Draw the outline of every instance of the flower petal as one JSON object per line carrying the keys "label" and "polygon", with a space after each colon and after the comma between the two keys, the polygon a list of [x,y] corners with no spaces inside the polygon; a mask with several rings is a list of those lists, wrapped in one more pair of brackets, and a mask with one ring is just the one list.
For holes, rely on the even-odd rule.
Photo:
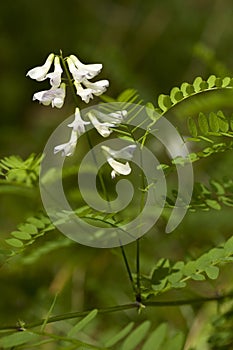
{"label": "flower petal", "polygon": [[120,158],[128,160],[131,160],[133,157],[133,153],[135,150],[137,146],[134,144],[133,144],[116,151],[106,146],[101,146],[101,147],[108,158],[108,156],[110,156],[114,158],[115,160],[115,158],[119,159]]}
{"label": "flower petal", "polygon": [[77,131],[79,136],[84,133],[85,133],[85,125],[86,125],[90,124],[90,122],[84,121],[81,117],[80,111],[78,107],[75,110],[75,118],[73,122],[69,124],[68,123],[68,127],[72,127],[73,129],[73,131]]}
{"label": "flower petal", "polygon": [[108,86],[109,86],[109,81],[107,80],[101,80],[93,83],[88,81],[87,79],[86,79],[82,81],[82,83],[86,88],[90,88],[91,89],[93,94],[97,96],[98,96],[102,94],[106,91]]}
{"label": "flower petal", "polygon": [[100,73],[100,72],[102,68],[102,64],[84,64],[81,62],[79,60],[75,55],[70,55],[70,58],[73,62],[76,67],[79,68],[82,73],[85,77],[87,79],[91,79]]}
{"label": "flower petal", "polygon": [[60,64],[60,60],[58,56],[56,56],[54,62],[54,72],[50,73],[46,75],[46,78],[50,78],[50,85],[55,88],[60,86],[61,82],[61,76],[63,72],[63,70]]}
{"label": "flower petal", "polygon": [[26,76],[28,76],[32,79],[34,79],[38,81],[42,81],[46,79],[46,76],[50,68],[54,58],[54,54],[52,52],[47,58],[44,64],[44,65],[36,67],[32,69],[27,72]]}
{"label": "flower petal", "polygon": [[62,152],[62,156],[64,157],[69,156],[73,154],[76,147],[77,141],[77,132],[76,132],[72,130],[71,137],[69,141],[68,142],[54,147],[54,154],[59,153],[57,152]]}
{"label": "flower petal", "polygon": [[60,87],[61,88],[53,88],[53,87],[49,90],[42,91],[38,92],[33,95],[33,100],[37,100],[41,103],[46,106],[51,104],[53,108],[54,107],[60,108],[63,106],[65,97],[65,85],[63,82]]}
{"label": "flower petal", "polygon": [[90,113],[89,111],[88,116],[91,122],[96,129],[99,133],[100,135],[104,137],[108,137],[112,132],[112,130],[108,128],[113,127],[116,125],[109,123],[103,123],[99,122],[95,115],[91,112]]}
{"label": "flower petal", "polygon": [[118,125],[116,124],[120,124],[123,120],[123,118],[127,115],[127,111],[123,110],[122,111],[118,111],[106,114],[99,111],[98,112],[98,117],[101,121],[105,122],[109,122]]}
{"label": "flower petal", "polygon": [[92,90],[88,88],[84,89],[81,84],[76,81],[74,83],[76,90],[77,96],[78,94],[85,103],[89,103],[90,99],[94,98],[93,97]]}
{"label": "flower petal", "polygon": [[[107,161],[111,167],[112,167],[114,171],[114,175],[119,175],[117,174],[125,175],[129,175],[131,173],[131,169],[129,164],[127,161],[124,165],[123,163],[117,161],[111,157],[109,157],[108,156]],[[113,176],[113,174],[110,175]]]}

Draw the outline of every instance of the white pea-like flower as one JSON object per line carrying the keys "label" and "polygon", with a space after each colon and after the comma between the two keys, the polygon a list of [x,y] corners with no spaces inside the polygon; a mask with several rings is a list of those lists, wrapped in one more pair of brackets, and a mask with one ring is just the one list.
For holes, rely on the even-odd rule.
{"label": "white pea-like flower", "polygon": [[98,96],[102,94],[106,91],[108,86],[109,86],[109,81],[107,80],[102,80],[95,82],[90,82],[86,79],[82,81],[82,84],[87,88],[91,89],[93,94],[96,96]]}
{"label": "white pea-like flower", "polygon": [[60,86],[61,82],[61,76],[63,72],[63,70],[61,66],[59,57],[57,55],[54,60],[54,72],[48,73],[45,77],[50,79],[50,85],[53,87],[58,88]]}
{"label": "white pea-like flower", "polygon": [[111,177],[114,178],[118,175],[129,175],[131,172],[131,168],[128,162],[124,163],[118,162],[115,158],[119,159],[120,158],[126,159],[127,160],[131,160],[133,156],[133,152],[135,151],[136,147],[136,145],[130,145],[126,147],[125,147],[120,150],[116,151],[106,146],[101,146],[102,149],[106,157],[107,161],[112,168]]}
{"label": "white pea-like flower", "polygon": [[[102,64],[84,64],[74,55],[70,55],[68,59],[67,60],[68,65],[72,63],[70,62],[71,60],[74,65],[74,67],[72,66],[73,73],[71,70],[70,70],[73,76],[74,79],[80,82],[81,81],[83,81],[83,79],[91,79],[100,73],[100,72],[102,68]],[[70,66],[69,65],[69,70],[70,68]],[[74,69],[75,67],[76,69],[76,70]]]}
{"label": "white pea-like flower", "polygon": [[75,81],[74,82],[74,87],[75,85],[77,96],[78,94],[85,103],[89,103],[90,99],[93,99],[93,93],[92,89],[87,88],[83,88],[81,84],[79,82]]}
{"label": "white pea-like flower", "polygon": [[107,122],[112,123],[116,125],[119,125],[124,119],[127,114],[127,111],[125,110],[120,110],[118,111],[117,111],[109,113],[103,113],[99,111],[98,112],[98,119],[99,119],[103,122]]}
{"label": "white pea-like flower", "polygon": [[69,124],[68,123],[68,127],[72,127],[73,129],[73,131],[77,132],[79,136],[85,133],[85,125],[91,124],[89,123],[91,122],[84,121],[81,117],[80,111],[78,107],[75,110],[75,118],[73,122]]}
{"label": "white pea-like flower", "polygon": [[38,81],[42,81],[46,79],[47,78],[47,74],[50,69],[51,66],[54,58],[54,54],[52,52],[47,58],[44,64],[44,65],[36,67],[32,69],[27,72],[26,76],[28,76],[32,79],[34,79]]}
{"label": "white pea-like flower", "polygon": [[44,105],[47,106],[51,104],[52,106],[53,107],[60,108],[63,106],[65,97],[65,87],[67,86],[63,82],[59,88],[56,88],[52,87],[51,89],[38,92],[33,95],[33,100],[37,100]]}
{"label": "white pea-like flower", "polygon": [[61,152],[62,156],[64,157],[72,155],[74,153],[77,143],[78,138],[77,131],[72,130],[70,139],[68,142],[54,147],[54,154]]}
{"label": "white pea-like flower", "polygon": [[106,122],[100,122],[94,114],[95,113],[89,112],[87,115],[92,124],[98,132],[102,137],[108,137],[112,132],[113,131],[109,128],[115,126],[115,124]]}

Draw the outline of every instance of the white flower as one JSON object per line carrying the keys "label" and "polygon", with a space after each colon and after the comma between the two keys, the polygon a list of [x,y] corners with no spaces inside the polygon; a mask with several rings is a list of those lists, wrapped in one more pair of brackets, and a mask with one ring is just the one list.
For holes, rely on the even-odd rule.
{"label": "white flower", "polygon": [[47,78],[46,76],[52,64],[54,58],[54,54],[52,52],[47,58],[45,63],[44,64],[44,65],[36,67],[32,69],[27,72],[26,76],[28,76],[32,79],[34,79],[38,81],[42,81],[46,79]]}
{"label": "white flower", "polygon": [[89,112],[87,115],[93,125],[99,133],[100,135],[104,137],[108,137],[111,134],[112,130],[108,128],[116,126],[112,123],[106,123],[108,122],[101,123],[92,112]]}
{"label": "white flower", "polygon": [[124,164],[120,162],[117,161],[111,157],[110,157],[106,160],[113,169],[111,173],[111,177],[114,178],[117,176],[115,175],[129,175],[131,173],[131,169],[129,163],[127,162]]}
{"label": "white flower", "polygon": [[73,128],[73,131],[77,132],[79,136],[84,133],[85,133],[85,125],[87,125],[91,123],[86,121],[82,120],[79,108],[77,107],[75,110],[75,118],[73,122],[69,124],[68,125],[68,126]]}
{"label": "white flower", "polygon": [[99,111],[98,112],[98,117],[101,121],[105,122],[109,122],[117,125],[121,123],[126,115],[127,115],[127,111],[125,110],[121,110],[123,111],[117,111],[110,113],[106,114]]}
{"label": "white flower", "polygon": [[63,82],[59,88],[55,88],[53,87],[49,90],[42,91],[38,92],[33,95],[33,100],[37,100],[41,103],[46,106],[51,104],[53,108],[54,107],[60,108],[63,106],[65,97],[65,85]]}
{"label": "white flower", "polygon": [[93,97],[93,93],[92,95],[93,91],[91,89],[87,88],[84,89],[80,83],[76,81],[74,81],[74,83],[76,90],[77,96],[78,94],[85,103],[89,103],[90,99],[94,98]]}
{"label": "white flower", "polygon": [[60,86],[61,82],[61,76],[63,72],[63,70],[60,64],[60,60],[58,56],[56,56],[54,62],[54,72],[50,73],[46,75],[46,78],[50,78],[50,84],[51,86],[56,88]]}
{"label": "white flower", "polygon": [[[102,68],[102,64],[84,64],[81,62],[79,60],[75,55],[70,55],[68,59],[67,58],[67,62],[69,66],[70,71],[72,74],[74,79],[80,82],[84,80],[82,79],[91,79],[100,73],[100,72]],[[73,65],[72,65],[70,61],[72,61]],[[76,70],[74,69],[75,67],[76,69]],[[70,67],[71,64],[71,69]],[[74,64],[74,68],[73,66]]]}
{"label": "white flower", "polygon": [[93,94],[97,96],[98,96],[102,94],[106,91],[108,86],[109,86],[109,81],[107,80],[101,80],[93,83],[88,81],[87,79],[86,79],[82,81],[82,83],[86,88],[90,88],[91,89]]}
{"label": "white flower", "polygon": [[129,160],[131,160],[133,156],[133,152],[135,151],[136,147],[136,145],[130,145],[128,146],[123,148],[123,149],[116,151],[106,146],[101,146],[102,149],[107,159],[107,161],[112,168],[111,177],[114,178],[118,175],[128,175],[131,173],[131,169],[129,164],[127,161],[125,164],[115,160],[115,158],[123,158]]}
{"label": "white flower", "polygon": [[107,157],[110,156],[114,158],[114,159],[118,159],[123,158],[121,159],[131,160],[133,156],[133,152],[134,152],[137,146],[134,144],[127,146],[121,149],[116,151],[106,146],[101,146],[102,149]]}
{"label": "white flower", "polygon": [[64,157],[69,156],[73,154],[76,146],[78,137],[77,136],[77,131],[72,130],[70,140],[66,143],[56,146],[55,146],[54,150],[54,154],[59,153],[57,152],[62,152],[62,156]]}

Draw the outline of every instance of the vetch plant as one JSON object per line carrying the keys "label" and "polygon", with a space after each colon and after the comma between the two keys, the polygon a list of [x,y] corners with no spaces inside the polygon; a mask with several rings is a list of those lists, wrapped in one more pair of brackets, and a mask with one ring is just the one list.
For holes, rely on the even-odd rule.
{"label": "vetch plant", "polygon": [[[34,93],[33,99],[46,106],[62,108],[69,88],[74,98],[74,113],[57,127],[49,138],[42,156],[31,155],[25,160],[16,156],[6,157],[0,161],[1,185],[12,188],[18,196],[23,191],[40,189],[44,209],[30,216],[8,235],[4,243],[8,247],[0,250],[1,262],[15,262],[11,257],[18,256],[17,264],[26,269],[44,257],[49,258],[51,264],[56,251],[66,253],[62,269],[54,278],[50,291],[56,289],[51,306],[42,319],[39,315],[34,319],[28,313],[28,318],[11,325],[0,325],[1,332],[0,345],[2,349],[39,347],[51,342],[58,349],[121,349],[125,350],[186,349],[195,348],[192,342],[193,324],[197,327],[198,312],[207,303],[217,304],[217,317],[201,314],[206,324],[202,328],[206,334],[206,350],[209,344],[233,344],[231,332],[222,332],[221,325],[226,324],[227,330],[232,321],[232,288],[229,281],[230,274],[222,269],[223,264],[231,267],[233,256],[233,241],[230,232],[223,232],[210,244],[208,235],[204,247],[194,246],[198,240],[198,232],[190,240],[190,246],[186,246],[190,230],[181,236],[178,224],[188,225],[185,216],[224,212],[233,207],[233,185],[231,177],[207,179],[207,172],[197,165],[206,162],[208,169],[217,167],[216,159],[223,157],[227,160],[233,149],[233,132],[232,111],[216,109],[216,104],[210,97],[220,92],[226,92],[228,101],[232,99],[233,78],[227,77],[219,78],[213,75],[205,80],[197,76],[191,84],[185,82],[171,90],[169,95],[160,95],[157,102],[143,104],[136,91],[131,89],[125,91],[114,99],[104,95],[109,85],[109,80],[91,81],[102,71],[102,63],[83,64],[76,55],[63,56],[51,53],[42,65],[28,71],[27,76],[40,82],[48,79],[50,89]],[[52,315],[54,308],[62,304],[57,288],[58,282],[65,286],[68,276],[73,276],[82,246],[76,242],[87,246],[84,255],[92,248],[112,248],[103,252],[116,252],[110,264],[112,272],[103,279],[96,277],[96,284],[104,288],[104,298],[98,288],[94,300],[100,302],[91,311],[87,304],[82,304],[84,311],[64,312],[63,306]],[[175,307],[185,325],[182,330],[176,330],[166,312],[157,319],[166,319],[161,325],[153,322],[160,308]],[[124,314],[124,321],[120,318],[108,329],[107,314],[129,310],[136,310],[138,314]],[[114,265],[119,251],[123,259],[131,291],[127,290],[118,266]],[[186,122],[178,123],[167,121],[167,113],[176,108]],[[172,234],[163,238],[167,246],[172,245],[161,258],[163,251],[158,243],[158,230]],[[106,299],[108,279],[112,280],[111,298],[116,301],[116,305],[103,304]],[[201,105],[201,96],[209,97],[209,111],[194,110]],[[101,103],[81,109],[79,104],[81,100],[88,104],[95,98],[101,98]],[[199,174],[198,181],[194,185],[192,163]],[[94,264],[98,275],[98,268],[106,263],[104,259]],[[64,234],[54,239],[51,235],[57,229]],[[106,315],[99,328],[97,320],[101,314]],[[134,270],[132,250],[135,246],[136,253]],[[84,333],[85,329],[93,320],[93,326],[88,328],[88,336]],[[219,283],[219,273],[228,286]],[[201,294],[201,286],[208,291],[207,295]],[[172,243],[173,233],[179,240]],[[52,327],[60,321],[63,327]],[[121,298],[127,298],[128,302],[120,303]],[[188,102],[192,108],[186,113]],[[204,227],[198,222],[198,231]],[[156,315],[150,310],[157,307]],[[199,98],[197,105],[192,101]],[[141,237],[144,237],[141,250]],[[186,141],[192,146],[187,148]],[[216,338],[215,330],[220,333]],[[76,294],[72,289],[70,295]],[[215,220],[216,214],[210,217]]]}

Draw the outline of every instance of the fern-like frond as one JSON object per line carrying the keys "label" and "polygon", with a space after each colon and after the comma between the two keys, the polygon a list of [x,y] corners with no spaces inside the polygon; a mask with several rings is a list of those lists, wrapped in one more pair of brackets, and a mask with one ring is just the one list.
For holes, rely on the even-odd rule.
{"label": "fern-like frond", "polygon": [[200,93],[212,90],[229,88],[233,88],[233,79],[229,77],[221,78],[216,77],[215,75],[211,75],[206,81],[199,77],[195,78],[192,84],[185,82],[179,87],[172,88],[169,95],[165,95],[163,94],[159,95],[158,100],[158,106],[157,113],[163,114],[167,112],[170,108],[174,106],[178,103],[190,97]]}
{"label": "fern-like frond", "polygon": [[167,259],[161,259],[153,269],[149,277],[145,276],[142,284],[142,289],[144,285],[143,297],[147,298],[150,296],[159,294],[175,288],[185,288],[187,280],[202,281],[208,278],[213,280],[218,278],[219,272],[219,266],[233,261],[233,236],[224,243],[215,248],[212,249],[205,253],[195,260],[191,260],[186,263],[183,261],[179,261],[173,264]]}
{"label": "fern-like frond", "polygon": [[54,226],[46,215],[41,213],[35,216],[30,217],[23,223],[19,224],[16,230],[10,233],[10,238],[5,239],[6,244],[11,247],[11,250],[6,250],[4,254],[4,251],[0,251],[0,254],[5,255],[5,260],[17,254],[22,253],[27,247],[35,242],[37,238],[43,236],[46,232],[54,230]]}
{"label": "fern-like frond", "polygon": [[18,156],[14,156],[6,157],[0,160],[0,170],[1,184],[24,185],[28,187],[33,187],[37,183],[39,174],[39,169],[42,157],[41,155],[32,154],[25,160]]}
{"label": "fern-like frond", "polygon": [[212,112],[207,115],[201,112],[199,114],[197,118],[188,118],[188,129],[192,138],[189,140],[198,142],[202,140],[212,143],[218,138],[221,137],[233,138],[233,116],[227,117],[221,110],[216,113]]}

